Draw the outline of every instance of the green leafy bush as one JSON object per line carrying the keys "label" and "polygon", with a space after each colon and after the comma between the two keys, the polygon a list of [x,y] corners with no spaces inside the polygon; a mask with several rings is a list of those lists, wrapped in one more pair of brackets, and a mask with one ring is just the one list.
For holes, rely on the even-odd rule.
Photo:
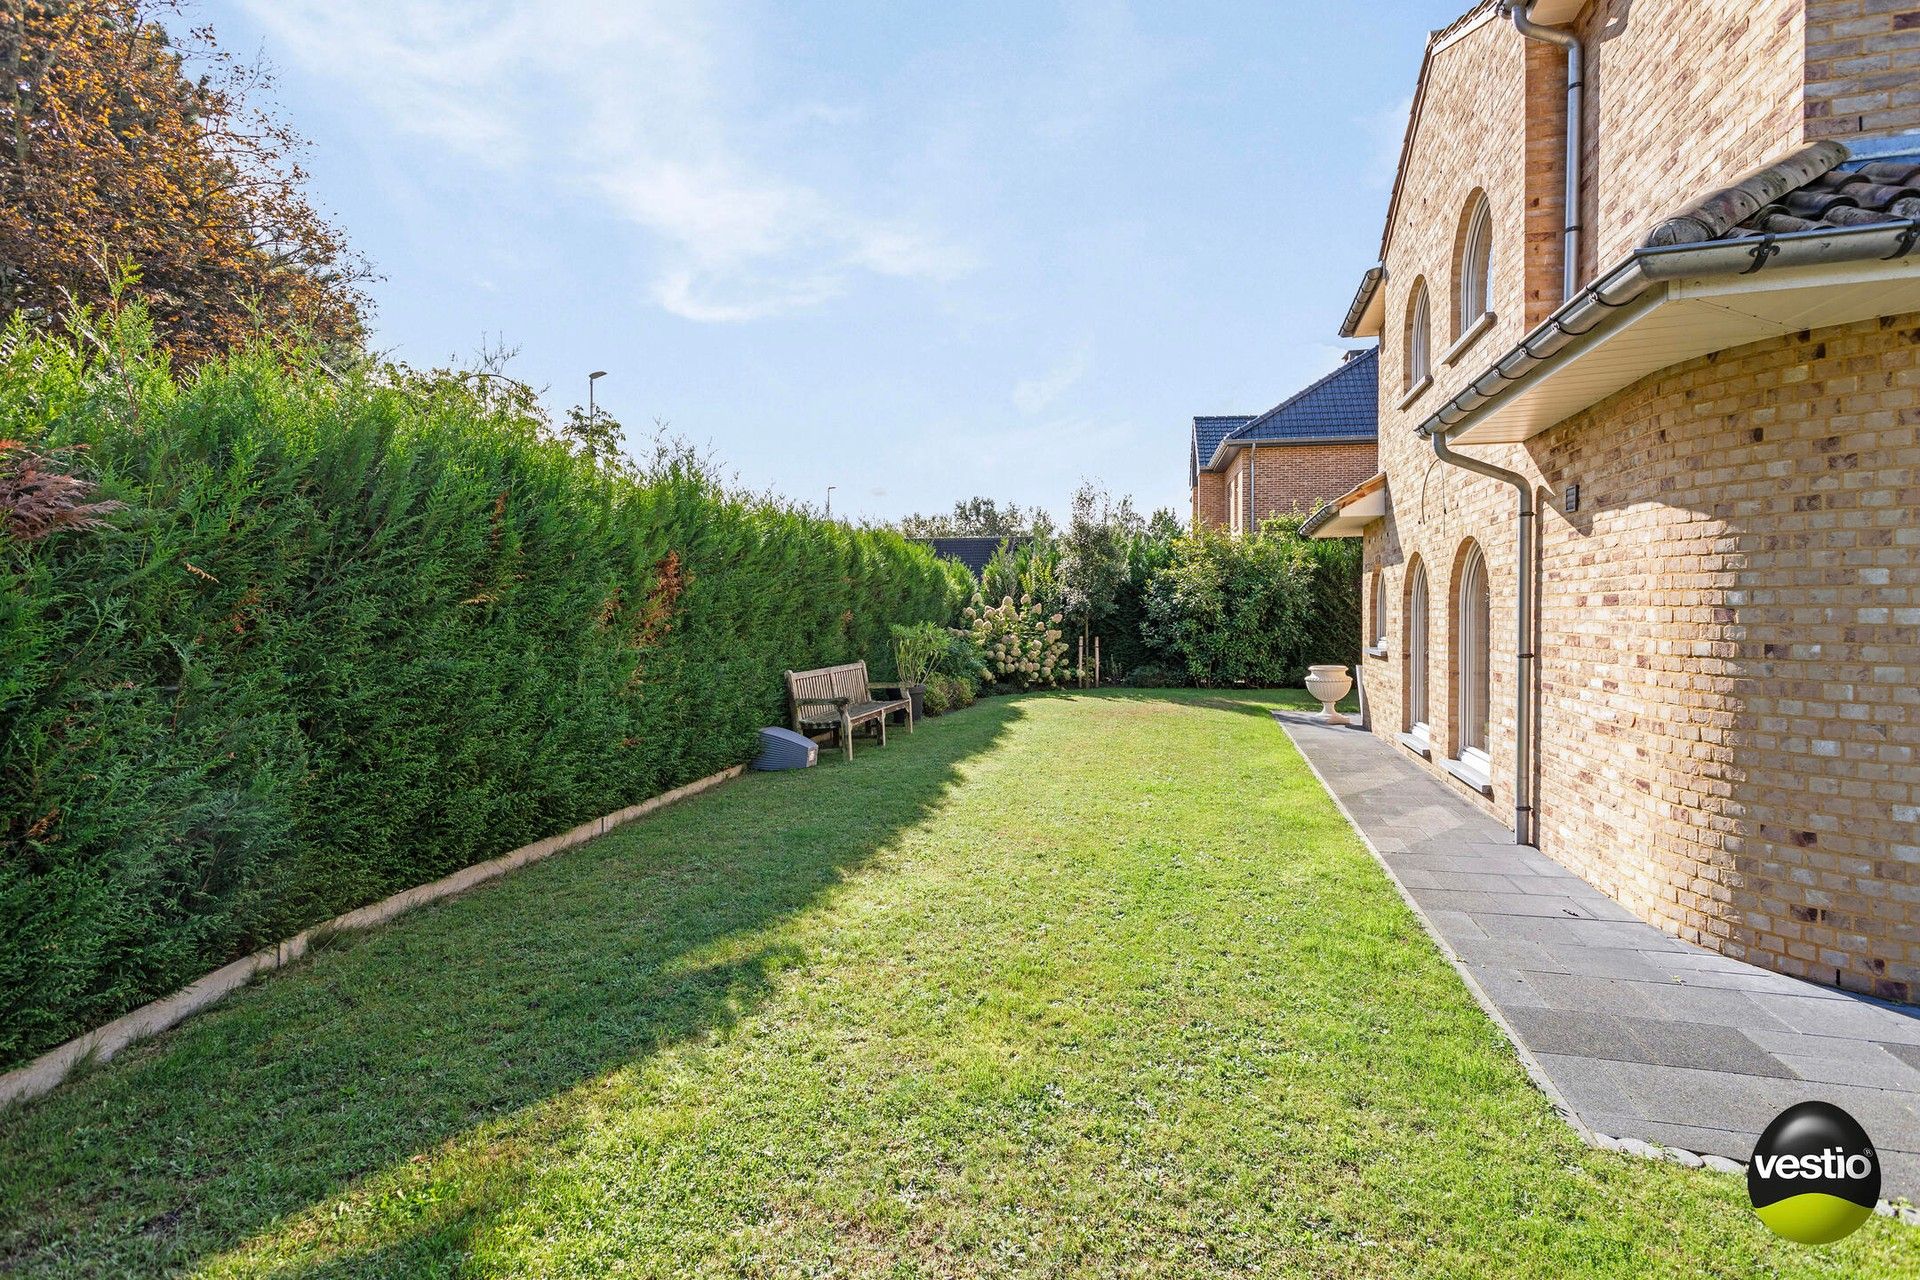
{"label": "green leafy bush", "polygon": [[858,530],[727,492],[694,460],[669,454],[628,475],[576,455],[494,380],[376,368],[337,373],[290,351],[244,351],[176,380],[134,309],[69,342],[12,330],[0,344],[0,434],[41,458],[62,457],[112,503],[106,527],[58,529],[37,542],[0,533],[0,1067],[16,1061],[305,925],[750,758],[758,727],[783,721],[781,670],[862,658],[884,671],[896,623],[953,621],[965,575],[892,532]]}
{"label": "green leafy bush", "polygon": [[1153,577],[1146,593],[1143,635],[1151,660],[1183,669],[1192,683],[1204,686],[1236,684],[1282,686],[1300,683],[1310,663],[1356,661],[1359,638],[1359,563],[1357,542],[1302,539],[1297,517],[1279,517],[1265,521],[1255,535],[1237,538],[1204,528],[1174,541],[1168,561]]}
{"label": "green leafy bush", "polygon": [[1133,667],[1123,676],[1112,682],[1119,687],[1132,688],[1175,688],[1188,686],[1192,683],[1191,676],[1184,670],[1147,663]]}
{"label": "green leafy bush", "polygon": [[950,698],[946,677],[935,674],[927,681],[923,696],[923,704],[926,714],[930,716],[939,716],[952,709],[953,704]]}
{"label": "green leafy bush", "polygon": [[929,676],[926,683],[925,702],[929,714],[938,715],[972,705],[976,698],[975,687],[971,680],[936,672]]}

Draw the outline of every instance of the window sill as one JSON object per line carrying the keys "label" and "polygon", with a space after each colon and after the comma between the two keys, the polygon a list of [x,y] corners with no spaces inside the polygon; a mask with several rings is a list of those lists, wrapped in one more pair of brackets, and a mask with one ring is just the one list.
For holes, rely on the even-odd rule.
{"label": "window sill", "polygon": [[1432,384],[1432,377],[1430,375],[1423,378],[1408,389],[1396,406],[1397,409],[1405,409],[1420,397]]}
{"label": "window sill", "polygon": [[1364,651],[1365,656],[1373,658],[1386,658],[1389,652],[1387,644],[1382,643],[1367,647]]}
{"label": "window sill", "polygon": [[1489,774],[1487,768],[1477,762],[1454,758],[1446,758],[1441,762],[1446,771],[1457,779],[1484,795],[1490,796],[1492,792]]}
{"label": "window sill", "polygon": [[1492,328],[1496,318],[1493,312],[1487,311],[1480,316],[1443,355],[1442,359],[1444,364],[1451,366],[1488,331]]}
{"label": "window sill", "polygon": [[1402,746],[1424,759],[1431,759],[1431,749],[1427,737],[1410,732],[1398,734],[1398,740]]}

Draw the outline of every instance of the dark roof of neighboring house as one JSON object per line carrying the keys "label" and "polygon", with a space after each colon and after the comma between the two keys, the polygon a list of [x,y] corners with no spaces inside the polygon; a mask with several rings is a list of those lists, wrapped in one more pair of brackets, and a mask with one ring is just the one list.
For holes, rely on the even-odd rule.
{"label": "dark roof of neighboring house", "polygon": [[1224,454],[1243,444],[1278,444],[1376,439],[1378,431],[1377,377],[1378,347],[1352,352],[1337,369],[1260,415],[1195,418],[1189,483],[1196,481],[1198,472],[1224,464]]}
{"label": "dark roof of neighboring house", "polygon": [[1029,536],[996,537],[986,536],[966,536],[962,537],[937,537],[913,539],[928,545],[937,556],[957,561],[977,577],[1003,542],[1015,549],[1031,541]]}
{"label": "dark roof of neighboring house", "polygon": [[1190,454],[1190,484],[1195,482],[1198,470],[1209,463],[1220,442],[1235,431],[1251,422],[1255,415],[1223,415],[1219,416],[1194,416]]}
{"label": "dark roof of neighboring house", "polygon": [[1732,184],[1712,191],[1654,227],[1644,242],[1649,248],[1920,219],[1920,165],[1911,157],[1853,160],[1847,147],[1828,139],[1799,149],[1788,156],[1751,171]]}
{"label": "dark roof of neighboring house", "polygon": [[1377,377],[1378,347],[1370,347],[1348,356],[1337,369],[1230,434],[1230,441],[1271,442],[1377,438],[1378,428]]}

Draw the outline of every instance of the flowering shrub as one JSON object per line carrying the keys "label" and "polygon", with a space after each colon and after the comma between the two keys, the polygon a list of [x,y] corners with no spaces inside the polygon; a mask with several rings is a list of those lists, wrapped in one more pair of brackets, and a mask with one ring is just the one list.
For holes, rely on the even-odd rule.
{"label": "flowering shrub", "polygon": [[997,605],[986,605],[979,595],[963,613],[963,630],[980,650],[992,679],[1018,688],[1055,687],[1073,674],[1060,628],[1062,614],[1047,615],[1031,595],[1022,595],[1017,602],[1008,595]]}

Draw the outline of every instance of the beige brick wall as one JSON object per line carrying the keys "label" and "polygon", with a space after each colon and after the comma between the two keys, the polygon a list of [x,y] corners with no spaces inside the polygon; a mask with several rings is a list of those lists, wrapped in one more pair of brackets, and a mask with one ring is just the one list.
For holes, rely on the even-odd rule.
{"label": "beige brick wall", "polygon": [[[1784,971],[1900,999],[1920,997],[1920,317],[1907,316],[1776,340],[1693,361],[1650,378],[1509,453],[1541,497],[1540,846],[1638,913],[1689,940]],[[1514,539],[1511,490],[1404,459],[1390,468],[1391,514],[1365,538],[1365,572],[1387,574],[1390,653],[1364,659],[1375,731],[1390,738],[1403,728],[1404,598],[1416,562],[1429,574],[1433,743],[1440,752],[1453,743],[1453,572],[1468,538],[1488,555],[1493,603],[1493,800],[1450,783],[1504,820],[1511,816]],[[1567,484],[1581,485],[1580,511],[1562,511]]]}
{"label": "beige brick wall", "polygon": [[[1760,344],[1663,371],[1527,444],[1470,450],[1532,478],[1542,503],[1540,844],[1634,910],[1683,937],[1790,972],[1901,998],[1920,998],[1920,576],[1920,322],[1906,317]],[[1374,731],[1392,739],[1404,727],[1405,591],[1416,563],[1429,574],[1431,719],[1436,758],[1456,749],[1452,593],[1469,539],[1486,554],[1492,603],[1490,798],[1427,766],[1502,821],[1512,820],[1515,503],[1510,487],[1439,464],[1412,429],[1558,303],[1561,174],[1557,106],[1565,84],[1561,57],[1492,21],[1468,28],[1434,57],[1388,243],[1380,451],[1392,513],[1365,537],[1365,569],[1387,576],[1389,652],[1364,660]],[[1813,130],[1801,89],[1831,7],[1769,0],[1739,7],[1595,0],[1580,20],[1589,45],[1587,268],[1619,259],[1653,221],[1714,183],[1788,150]],[[1476,188],[1493,202],[1494,329],[1447,362],[1458,214]],[[1434,387],[1402,406],[1405,305],[1414,279],[1426,278],[1434,301]],[[1561,512],[1565,484],[1582,486],[1582,511]],[[1912,8],[1862,0],[1874,15]]]}
{"label": "beige brick wall", "polygon": [[[1377,448],[1371,441],[1317,444],[1269,444],[1238,451],[1223,472],[1201,475],[1194,491],[1195,521],[1216,528],[1242,528],[1255,525],[1270,515],[1308,513],[1321,502],[1339,496],[1377,473]],[[1233,523],[1237,512],[1243,524]]]}
{"label": "beige brick wall", "polygon": [[1805,6],[1802,0],[1755,0],[1734,4],[1703,4],[1695,0],[1594,0],[1577,24],[1588,52],[1585,122],[1584,223],[1590,229],[1583,251],[1583,281],[1636,246],[1650,226],[1694,196],[1795,148],[1802,140],[1801,96]]}
{"label": "beige brick wall", "polygon": [[1835,137],[1847,142],[1852,135],[1889,135],[1920,131],[1920,4],[1895,0],[1808,0],[1805,17],[1804,126],[1807,138]]}

